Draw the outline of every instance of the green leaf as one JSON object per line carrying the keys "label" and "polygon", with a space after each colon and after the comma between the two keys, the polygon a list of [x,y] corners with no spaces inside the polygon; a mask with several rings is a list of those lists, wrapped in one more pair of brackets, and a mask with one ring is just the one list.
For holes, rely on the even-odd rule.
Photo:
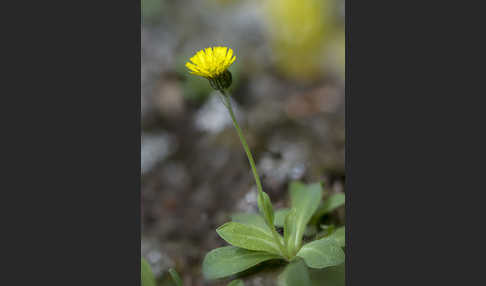
{"label": "green leaf", "polygon": [[304,245],[299,251],[296,255],[304,259],[307,265],[312,268],[316,268],[320,269],[326,267],[338,265],[344,262],[345,258],[345,255],[335,238],[326,237],[319,240],[316,240]]}
{"label": "green leaf", "polygon": [[253,251],[231,246],[227,246],[211,250],[205,257],[203,263],[203,274],[206,279],[215,279],[229,276],[245,270],[262,262],[273,259],[281,259],[279,255],[272,254],[265,252]]}
{"label": "green leaf", "polygon": [[280,255],[281,253],[278,246],[274,240],[272,234],[269,230],[261,228],[251,225],[247,225],[235,222],[228,222],[219,227],[216,231],[220,237],[226,241],[231,245],[250,250],[260,251],[264,251],[275,254]]}
{"label": "green leaf", "polygon": [[266,223],[269,228],[273,228],[274,216],[273,205],[272,207],[271,201],[268,195],[264,192],[260,192],[258,195],[257,201],[260,212],[262,213]]}
{"label": "green leaf", "polygon": [[261,215],[254,213],[236,213],[232,215],[231,216],[231,220],[235,222],[238,222],[243,224],[256,226],[265,229],[269,230],[267,225],[266,224],[264,219]]}
{"label": "green leaf", "polygon": [[284,208],[286,209],[280,209],[275,211],[274,224],[274,225],[279,227],[283,227],[285,222],[286,217],[290,210],[291,209]]}
{"label": "green leaf", "polygon": [[296,218],[296,210],[297,209],[293,208],[287,213],[284,224],[284,240],[286,249],[290,256],[291,257],[292,257],[296,254],[293,252],[293,242],[294,242],[293,238],[295,238],[296,226],[295,222]]}
{"label": "green leaf", "polygon": [[290,186],[290,192],[292,208],[296,208],[296,213],[295,224],[296,230],[289,239],[289,247],[293,250],[290,252],[296,252],[300,248],[303,234],[306,228],[307,224],[318,207],[322,197],[322,188],[320,183],[306,185],[300,182],[292,182]]}
{"label": "green leaf", "polygon": [[312,285],[313,286],[320,286],[324,285],[335,286],[345,286],[345,262],[337,266],[329,267],[322,269],[309,269]]}
{"label": "green leaf", "polygon": [[344,226],[337,229],[327,237],[335,239],[340,247],[344,247],[345,245],[345,228]]}
{"label": "green leaf", "polygon": [[179,275],[173,268],[169,268],[169,270],[168,270],[170,275],[172,279],[176,285],[177,286],[183,286],[182,280]]}
{"label": "green leaf", "polygon": [[[291,207],[295,207],[300,204],[301,201],[306,199],[308,195],[307,192],[312,189],[314,190],[318,189],[320,194],[322,195],[322,186],[320,183],[306,184],[303,183],[299,181],[292,181],[289,186],[291,205]],[[322,198],[320,198],[319,201],[320,203]]]}
{"label": "green leaf", "polygon": [[230,282],[227,286],[243,286],[245,285],[241,279],[236,279],[238,280],[234,280]]}
{"label": "green leaf", "polygon": [[345,204],[345,194],[341,193],[337,193],[332,195],[324,201],[322,205],[319,207],[314,216],[312,219],[316,221],[324,215],[331,212]]}
{"label": "green leaf", "polygon": [[277,285],[280,286],[311,286],[311,282],[309,273],[308,269],[305,264],[301,259],[299,259],[294,261],[287,265],[283,272],[279,275]]}
{"label": "green leaf", "polygon": [[[284,209],[280,209],[276,211],[275,212],[275,220],[274,222],[275,226],[280,227],[284,227],[285,221],[286,218],[290,211],[291,210],[286,208]],[[304,236],[311,236],[316,234],[317,232],[317,226],[308,224],[304,232]]]}
{"label": "green leaf", "polygon": [[141,260],[141,285],[144,286],[156,286],[156,281],[150,266],[148,262],[143,258]]}

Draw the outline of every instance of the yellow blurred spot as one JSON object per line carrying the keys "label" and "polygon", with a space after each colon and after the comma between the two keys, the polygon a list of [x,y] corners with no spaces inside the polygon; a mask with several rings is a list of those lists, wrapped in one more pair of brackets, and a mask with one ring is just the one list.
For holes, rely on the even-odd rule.
{"label": "yellow blurred spot", "polygon": [[290,77],[298,79],[313,79],[319,76],[320,69],[323,61],[322,57],[324,48],[334,20],[331,14],[331,4],[330,0],[268,0],[266,8],[267,18],[270,30],[270,35],[272,47],[277,65],[283,73]]}

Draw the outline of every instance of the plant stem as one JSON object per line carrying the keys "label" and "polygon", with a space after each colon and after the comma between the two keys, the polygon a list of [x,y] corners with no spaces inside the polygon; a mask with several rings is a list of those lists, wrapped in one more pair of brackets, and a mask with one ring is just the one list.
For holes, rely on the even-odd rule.
{"label": "plant stem", "polygon": [[[254,160],[245,138],[241,129],[237,121],[235,116],[231,105],[230,96],[224,90],[220,90],[223,96],[223,103],[227,108],[242,145],[244,149],[251,167],[252,172],[257,186],[258,196],[263,196],[263,191],[259,176],[256,168]],[[279,247],[282,254],[288,260],[287,254],[283,245],[280,240],[281,236],[276,230],[273,222],[266,222],[268,223],[275,241]]]}
{"label": "plant stem", "polygon": [[250,150],[242,132],[242,131],[235,117],[231,104],[230,99],[228,95],[226,95],[224,91],[220,91],[223,93],[225,102],[225,106],[226,106],[228,110],[234,126],[236,130],[242,145],[248,158],[255,181],[257,186],[258,192],[263,192],[262,186],[259,177],[258,173],[256,169],[254,160]]}

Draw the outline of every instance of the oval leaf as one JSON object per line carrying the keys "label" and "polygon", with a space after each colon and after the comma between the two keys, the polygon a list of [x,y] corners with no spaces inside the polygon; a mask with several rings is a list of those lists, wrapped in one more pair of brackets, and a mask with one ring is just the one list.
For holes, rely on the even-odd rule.
{"label": "oval leaf", "polygon": [[290,257],[292,257],[295,255],[294,248],[295,237],[296,227],[296,210],[297,209],[293,208],[287,213],[284,224],[284,236],[285,246]]}
{"label": "oval leaf", "polygon": [[220,237],[226,241],[231,245],[250,250],[260,251],[264,251],[275,254],[280,255],[279,246],[275,242],[271,232],[265,229],[261,228],[251,225],[247,225],[235,222],[228,222],[218,228],[216,231]]}
{"label": "oval leaf", "polygon": [[285,209],[280,209],[276,211],[275,210],[274,225],[279,227],[283,227],[285,222],[285,218],[286,218],[290,210],[291,209],[283,208]]}
{"label": "oval leaf", "polygon": [[296,252],[300,247],[304,232],[309,221],[318,207],[322,198],[322,188],[320,183],[306,185],[300,182],[292,182],[290,186],[291,200],[292,208],[296,208],[295,225],[295,231],[289,239],[293,242],[288,246],[292,248],[292,252]]}
{"label": "oval leaf", "polygon": [[312,221],[316,221],[324,215],[331,212],[345,204],[345,194],[341,193],[337,193],[332,195],[323,202],[323,203],[318,209],[315,214]]}
{"label": "oval leaf", "polygon": [[320,286],[324,285],[341,286],[346,286],[345,271],[345,263],[335,266],[322,269],[309,269],[312,286]]}
{"label": "oval leaf", "polygon": [[260,215],[256,213],[236,213],[232,215],[231,216],[231,220],[235,222],[237,222],[248,225],[252,225],[258,227],[269,230],[268,229],[268,227],[265,222],[264,218]]}
{"label": "oval leaf", "polygon": [[332,238],[334,238],[337,242],[340,247],[344,247],[345,245],[345,228],[344,226],[337,229],[327,237]]}
{"label": "oval leaf", "polygon": [[263,216],[268,227],[273,228],[274,218],[274,212],[273,207],[271,203],[271,201],[267,193],[263,192],[258,193],[257,201],[258,207]]}
{"label": "oval leaf", "polygon": [[305,264],[301,259],[299,259],[287,265],[283,272],[279,275],[278,280],[278,286],[295,286],[297,285],[302,286],[312,286],[308,269]]}
{"label": "oval leaf", "polygon": [[322,206],[322,210],[324,211],[324,214],[332,211],[345,204],[345,194],[343,193],[336,193],[332,195],[326,200],[325,200]]}
{"label": "oval leaf", "polygon": [[338,265],[344,262],[345,258],[345,254],[335,239],[331,237],[326,237],[312,242],[311,242],[303,246],[296,255],[304,259],[304,260],[309,267],[321,269],[326,267]]}
{"label": "oval leaf", "polygon": [[228,246],[215,249],[209,252],[205,257],[203,263],[203,274],[206,279],[214,279],[226,277],[245,270],[262,262],[273,259],[279,259],[280,256],[265,252],[253,251],[232,246]]}

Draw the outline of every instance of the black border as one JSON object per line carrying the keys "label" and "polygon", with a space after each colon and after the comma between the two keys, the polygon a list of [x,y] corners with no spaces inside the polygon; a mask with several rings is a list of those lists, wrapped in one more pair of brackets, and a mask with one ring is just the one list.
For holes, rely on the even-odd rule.
{"label": "black border", "polygon": [[[141,1],[94,1],[72,2],[58,1],[37,3],[22,3],[17,7],[3,8],[13,16],[8,27],[9,33],[4,35],[4,43],[12,49],[4,54],[11,65],[5,61],[3,67],[8,73],[2,82],[11,90],[3,92],[4,122],[9,127],[3,129],[2,160],[6,170],[2,179],[2,210],[7,223],[3,223],[2,259],[9,264],[2,273],[0,285],[140,285],[140,99]],[[13,2],[5,5],[17,5]]]}
{"label": "black border", "polygon": [[[13,88],[3,93],[5,113],[2,162],[6,167],[3,180],[4,205],[12,207],[5,212],[3,259],[11,264],[1,279],[15,278],[15,283],[4,282],[0,285],[33,285],[48,281],[53,285],[140,285],[140,64],[141,2],[90,2],[19,7],[23,17],[11,19],[12,27],[24,28],[16,35],[12,28],[4,37],[4,43],[14,46],[5,55],[13,61],[3,63],[8,72],[3,85]],[[471,263],[469,259],[452,251],[473,245],[470,222],[481,206],[471,206],[478,201],[465,192],[482,190],[472,184],[482,178],[481,169],[465,160],[480,158],[474,145],[482,142],[474,133],[483,134],[482,105],[472,100],[482,99],[481,72],[476,71],[473,78],[468,63],[479,65],[469,43],[482,33],[473,13],[484,11],[468,5],[438,6],[422,1],[401,3],[396,1],[346,1],[346,285],[392,285],[439,284],[436,280],[457,281],[470,286],[472,273],[460,273],[461,267],[450,269],[457,262]],[[425,282],[430,273],[434,276],[433,282]],[[431,272],[435,266],[442,271]]]}

